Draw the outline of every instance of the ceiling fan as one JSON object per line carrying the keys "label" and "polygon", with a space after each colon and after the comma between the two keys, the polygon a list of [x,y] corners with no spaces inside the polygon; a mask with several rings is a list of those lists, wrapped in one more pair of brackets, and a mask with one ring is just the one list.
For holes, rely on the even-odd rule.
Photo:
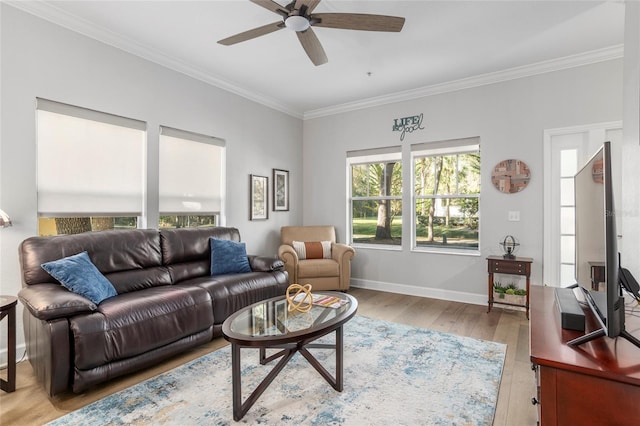
{"label": "ceiling fan", "polygon": [[252,29],[218,41],[221,45],[231,45],[271,33],[286,27],[295,32],[303,48],[313,63],[317,66],[327,62],[327,56],[319,40],[311,27],[324,27],[328,28],[373,31],[400,32],[406,19],[401,17],[367,14],[341,13],[312,13],[321,0],[294,0],[285,7],[272,0],[249,0],[279,15],[282,19],[276,22]]}

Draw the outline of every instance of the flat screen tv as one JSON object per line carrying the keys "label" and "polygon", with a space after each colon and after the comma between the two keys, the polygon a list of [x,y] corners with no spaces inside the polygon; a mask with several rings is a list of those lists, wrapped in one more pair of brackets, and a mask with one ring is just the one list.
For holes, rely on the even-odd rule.
{"label": "flat screen tv", "polygon": [[610,338],[622,336],[640,348],[640,341],[625,330],[625,306],[621,283],[624,277],[626,286],[635,280],[626,269],[621,271],[618,251],[612,175],[611,142],[605,142],[602,146],[575,176],[575,232],[576,278],[578,286],[584,294],[586,301],[601,325],[601,328],[568,342],[569,345],[578,345],[606,335]]}

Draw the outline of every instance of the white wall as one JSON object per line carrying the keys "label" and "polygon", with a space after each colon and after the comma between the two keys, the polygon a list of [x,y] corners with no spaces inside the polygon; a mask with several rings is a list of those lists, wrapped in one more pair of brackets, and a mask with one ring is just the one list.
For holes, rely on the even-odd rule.
{"label": "white wall", "polygon": [[[301,223],[301,189],[302,121],[91,39],[40,19],[1,3],[1,74],[0,207],[12,217],[14,226],[0,230],[0,293],[16,295],[21,287],[17,250],[20,241],[37,233],[35,141],[35,98],[40,97],[146,121],[148,125],[148,186],[150,191],[148,204],[156,212],[158,177],[158,126],[163,125],[223,138],[227,147],[227,190],[226,225],[238,227],[250,253],[273,255],[277,253],[280,225]],[[271,184],[272,168],[290,170],[291,204],[289,212],[269,212],[269,221],[249,222],[249,174],[267,175]],[[18,312],[18,344],[23,345],[21,311]]]}
{"label": "white wall", "polygon": [[[358,248],[353,263],[353,285],[484,304],[487,297],[487,276],[486,255],[503,253],[498,243],[508,234],[515,236],[521,244],[518,255],[533,258],[532,284],[542,284],[543,235],[543,129],[622,120],[622,60],[613,60],[585,66],[397,103],[308,120],[304,124],[303,174],[305,186],[303,224],[336,224],[341,241],[346,238],[347,201],[345,151],[402,144],[405,150],[413,143],[479,136],[481,141],[482,181],[481,205],[480,256],[434,254],[410,251],[410,235],[404,234],[402,252]],[[509,157],[525,161],[531,169],[532,177],[529,186],[520,193],[506,195],[491,186],[491,170],[496,163]],[[402,143],[399,134],[391,131],[394,119],[424,113],[424,129],[407,135]],[[507,222],[507,211],[520,211],[520,222]],[[402,221],[409,223],[411,211],[406,195]],[[409,171],[410,163],[403,163],[405,172]]]}
{"label": "white wall", "polygon": [[623,165],[622,209],[618,209],[618,214],[622,215],[622,227],[618,231],[622,236],[620,242],[621,260],[622,266],[628,268],[639,281],[640,279],[640,118],[640,2],[625,2],[625,38],[624,53],[625,57],[624,72],[624,96]]}

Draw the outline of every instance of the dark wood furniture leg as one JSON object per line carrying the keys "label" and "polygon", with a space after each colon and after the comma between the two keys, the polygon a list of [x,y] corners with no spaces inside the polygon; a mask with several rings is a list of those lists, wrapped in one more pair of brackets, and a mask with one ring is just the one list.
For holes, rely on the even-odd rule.
{"label": "dark wood furniture leg", "polygon": [[0,377],[0,389],[6,392],[14,392],[16,385],[16,303],[15,299],[13,302],[8,305],[2,307],[4,308],[1,313],[0,320],[7,316],[7,380],[1,379]]}
{"label": "dark wood furniture leg", "polygon": [[494,300],[493,293],[493,285],[494,275],[492,271],[488,271],[488,308],[487,312],[488,314],[491,310],[493,305]]}
{"label": "dark wood furniture leg", "polygon": [[526,318],[529,319],[530,301],[530,269],[527,270],[526,279]]}

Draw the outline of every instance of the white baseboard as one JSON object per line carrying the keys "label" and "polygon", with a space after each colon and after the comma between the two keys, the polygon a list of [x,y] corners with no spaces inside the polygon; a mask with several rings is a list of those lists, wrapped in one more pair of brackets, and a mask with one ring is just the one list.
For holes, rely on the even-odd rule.
{"label": "white baseboard", "polygon": [[407,295],[424,297],[465,303],[479,305],[487,305],[488,296],[484,294],[471,293],[433,288],[420,287],[403,284],[392,283],[351,278],[351,286],[360,288],[395,293]]}

